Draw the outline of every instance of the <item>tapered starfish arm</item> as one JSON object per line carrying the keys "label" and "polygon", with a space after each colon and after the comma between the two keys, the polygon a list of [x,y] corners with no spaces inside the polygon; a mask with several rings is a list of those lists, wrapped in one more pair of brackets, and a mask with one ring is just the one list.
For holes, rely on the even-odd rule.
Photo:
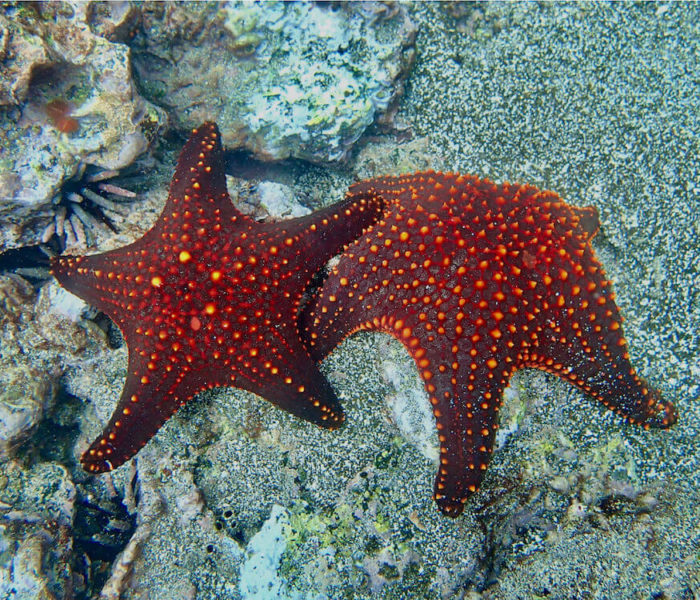
{"label": "tapered starfish arm", "polygon": [[[477,369],[471,370],[468,365],[466,371],[437,372],[426,385],[434,412],[440,445],[438,472],[435,479],[433,496],[439,509],[447,516],[455,517],[462,513],[465,502],[479,487],[491,458],[498,426],[498,411],[502,401],[502,393],[507,384],[505,378],[488,378],[493,371],[486,365],[477,365]],[[456,379],[457,386],[451,382]]]}
{"label": "tapered starfish arm", "polygon": [[371,194],[357,194],[308,215],[274,224],[274,228],[283,228],[280,234],[284,239],[284,243],[305,260],[299,265],[300,271],[306,277],[313,275],[328,262],[328,254],[340,253],[344,248],[355,240],[371,225],[381,217],[385,204],[381,197]]}
{"label": "tapered starfish arm", "polygon": [[[94,473],[106,472],[118,467],[137,453],[176,411],[201,391],[220,386],[232,386],[258,393],[260,389],[259,379],[267,372],[275,375],[265,390],[265,399],[275,404],[294,415],[329,429],[339,428],[344,418],[343,411],[330,385],[316,365],[306,354],[300,342],[287,343],[284,351],[269,354],[264,360],[259,360],[251,345],[243,343],[237,347],[235,352],[218,352],[211,347],[177,343],[173,346],[149,336],[135,334],[139,339],[139,350],[130,350],[127,379],[121,397],[109,422],[81,458],[85,469]],[[164,362],[159,359],[164,354],[168,355]],[[156,364],[163,365],[156,374]],[[285,339],[283,331],[279,339]]]}
{"label": "tapered starfish arm", "polygon": [[[106,472],[118,467],[135,455],[176,411],[198,392],[207,387],[201,372],[202,364],[194,369],[189,365],[178,365],[175,361],[168,365],[163,373],[156,374],[148,369],[148,359],[149,353],[141,351],[130,351],[127,379],[119,401],[109,421],[102,432],[82,455],[81,462],[86,471],[93,473]],[[184,354],[180,359],[185,360]]]}

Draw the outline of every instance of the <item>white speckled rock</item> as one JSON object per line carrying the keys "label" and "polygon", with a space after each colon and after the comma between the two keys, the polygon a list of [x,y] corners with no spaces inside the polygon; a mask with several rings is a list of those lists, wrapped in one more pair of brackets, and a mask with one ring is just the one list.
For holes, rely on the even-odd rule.
{"label": "white speckled rock", "polygon": [[403,91],[402,79],[413,61],[413,46],[416,30],[403,6],[372,2],[332,4],[234,1],[217,4],[183,3],[154,3],[143,5],[143,27],[132,43],[135,68],[146,96],[153,101],[167,105],[179,127],[190,129],[205,120],[217,120],[226,146],[245,147],[264,159],[274,160],[295,157],[317,162],[342,160],[367,127],[393,103]]}
{"label": "white speckled rock", "polygon": [[414,362],[399,342],[388,336],[380,336],[378,340],[378,365],[384,381],[393,389],[386,400],[394,421],[404,438],[411,442],[427,459],[437,464],[439,457],[439,448],[432,409],[422,382],[415,371]]}
{"label": "white speckled rock", "polygon": [[260,183],[257,187],[260,198],[260,204],[270,216],[279,219],[299,217],[304,216],[311,213],[311,210],[297,202],[294,196],[293,190],[288,186],[274,182],[265,181]]}

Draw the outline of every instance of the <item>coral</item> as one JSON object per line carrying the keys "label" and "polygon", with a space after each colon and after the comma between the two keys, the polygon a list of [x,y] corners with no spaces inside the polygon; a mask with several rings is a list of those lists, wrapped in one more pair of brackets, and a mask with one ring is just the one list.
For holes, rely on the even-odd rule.
{"label": "coral", "polygon": [[[134,484],[137,478],[132,478],[125,490],[125,498],[121,497],[110,482],[106,485],[98,483],[81,487],[76,506],[74,522],[75,554],[80,557],[86,566],[86,587],[93,591],[101,589],[101,597],[118,599],[121,591],[128,585],[132,565],[139,555],[140,547],[151,532],[149,523],[137,528],[135,511],[138,507],[137,501],[132,502],[135,496]],[[107,574],[107,568],[111,563],[111,572]]]}
{"label": "coral", "polygon": [[[216,528],[212,514],[203,501],[201,493],[194,482],[188,463],[158,451],[150,453],[146,450],[137,463],[106,478],[97,478],[92,483],[92,495],[109,510],[109,498],[115,491],[109,489],[112,484],[122,492],[124,505],[135,518],[136,528],[122,531],[121,548],[117,556],[97,558],[107,581],[93,579],[92,595],[108,598],[130,599],[151,596],[155,598],[229,598],[231,587],[227,582],[238,575],[239,563],[244,554],[241,548]],[[217,589],[217,594],[201,588],[204,580]],[[181,576],[184,572],[201,573],[202,579]],[[116,522],[125,520],[123,509]],[[93,529],[94,535],[100,535],[100,529]]]}
{"label": "coral", "polygon": [[[626,515],[639,515],[649,513],[658,506],[660,489],[640,485],[634,463],[627,455],[622,438],[618,435],[613,436],[606,444],[596,448],[586,456],[578,457],[573,451],[573,444],[560,434],[558,443],[545,467],[545,472],[550,475],[549,486],[568,501],[565,524],[576,529],[595,527],[606,530],[610,529],[615,518]],[[550,461],[554,463],[554,467],[549,466]]]}
{"label": "coral", "polygon": [[314,581],[317,588],[333,597],[342,589],[344,576],[350,576],[355,582],[355,589],[374,594],[380,592],[386,585],[407,575],[412,565],[418,562],[418,556],[413,546],[411,533],[404,530],[397,536],[398,522],[392,514],[381,507],[383,491],[371,481],[372,477],[367,473],[365,478],[360,478],[350,482],[346,497],[342,498],[332,510],[319,510],[304,503],[295,505],[284,528],[286,547],[281,559],[280,572],[291,580],[298,579],[300,573]]}

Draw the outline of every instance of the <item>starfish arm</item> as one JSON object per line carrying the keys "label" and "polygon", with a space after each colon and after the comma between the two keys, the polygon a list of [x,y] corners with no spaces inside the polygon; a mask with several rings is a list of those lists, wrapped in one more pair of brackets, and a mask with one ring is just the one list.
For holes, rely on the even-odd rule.
{"label": "starfish arm", "polygon": [[[340,282],[349,280],[345,274],[341,275],[337,267],[334,267],[316,296],[304,306],[299,318],[299,328],[306,348],[311,358],[318,363],[322,362],[343,340],[360,330],[371,328],[371,320],[367,320],[368,315],[358,312],[357,319],[350,315],[356,311],[356,307],[351,304],[346,292],[342,288]],[[327,298],[333,298],[339,300],[338,304],[333,306]],[[341,314],[345,309],[347,314]],[[343,268],[342,273],[348,272]]]}
{"label": "starfish arm", "polygon": [[[468,498],[478,490],[492,455],[503,393],[514,370],[513,362],[504,344],[493,347],[483,339],[472,342],[476,329],[460,328],[444,329],[441,339],[430,335],[432,328],[415,313],[408,312],[400,319],[381,325],[380,330],[390,333],[404,345],[414,360],[433,409],[440,446],[439,466],[434,485],[433,497],[440,511],[447,516],[456,517],[460,515]],[[445,319],[450,323],[458,322]]]}
{"label": "starfish arm", "polygon": [[[532,230],[534,243],[521,243],[519,248],[529,259],[521,273],[527,273],[526,286],[512,278],[506,283],[519,286],[522,292],[517,303],[504,303],[505,318],[501,328],[514,328],[519,351],[516,365],[538,368],[564,378],[632,423],[646,427],[667,428],[676,421],[674,405],[665,400],[638,375],[630,362],[627,344],[623,334],[622,321],[612,287],[590,244],[599,228],[597,212],[594,208],[578,208],[567,205],[553,192],[536,192],[526,201],[524,213],[545,225]],[[519,323],[524,315],[529,324],[526,332]],[[512,271],[515,264],[504,264],[505,271]]]}
{"label": "starfish arm", "polygon": [[168,272],[173,273],[173,265],[190,251],[192,234],[182,235],[181,231],[194,229],[193,225],[197,225],[196,236],[203,237],[212,228],[220,228],[222,223],[250,226],[254,221],[241,213],[231,204],[226,185],[223,154],[218,127],[213,123],[206,123],[193,131],[181,152],[165,206],[155,225],[140,239],[130,245],[100,254],[88,256],[61,256],[52,258],[51,271],[62,286],[112,317],[122,314],[129,302],[123,292],[126,286],[137,286],[147,291],[142,297],[150,295],[149,283],[154,275],[145,269],[145,265],[158,261],[160,266],[152,271],[159,277]]}
{"label": "starfish arm", "polygon": [[622,339],[615,341],[617,355],[613,364],[609,354],[596,355],[592,352],[586,352],[590,347],[608,345],[602,341],[598,344],[588,344],[582,347],[575,344],[562,344],[557,340],[549,340],[539,343],[537,352],[543,356],[552,355],[557,356],[557,362],[548,366],[538,358],[525,364],[557,375],[569,381],[590,396],[594,398],[629,422],[647,428],[668,428],[676,422],[677,416],[673,403],[663,399],[658,390],[649,386],[645,380],[638,375],[627,358],[626,344],[616,346]]}
{"label": "starfish arm", "polygon": [[[265,361],[253,369],[236,369],[235,379],[231,378],[231,385],[253,392],[293,415],[330,430],[338,429],[345,419],[344,411],[331,385],[319,370],[317,365],[307,354],[300,341],[289,336],[284,339],[280,338],[280,351],[266,355]],[[262,372],[267,376],[260,378],[256,375]]]}
{"label": "starfish arm", "polygon": [[[443,329],[439,338],[432,334],[434,324],[425,322],[422,312],[406,310],[395,316],[380,316],[383,305],[380,301],[372,314],[357,313],[357,319],[344,315],[335,325],[333,317],[329,318],[328,333],[332,339],[335,331],[375,330],[390,334],[404,345],[414,360],[432,405],[440,444],[440,463],[434,486],[434,499],[443,514],[453,517],[459,516],[468,497],[477,491],[491,456],[503,392],[514,369],[513,361],[507,352],[489,346],[484,338],[481,344],[472,344],[476,330],[458,325],[450,331]],[[319,332],[319,345],[313,347],[320,357],[332,347],[325,345],[326,337],[322,331],[314,330]],[[457,311],[456,307],[443,306],[448,315]],[[460,323],[448,316],[445,320],[451,323]],[[324,286],[324,293],[330,292]]]}
{"label": "starfish arm", "polygon": [[127,379],[119,401],[109,421],[102,432],[82,455],[81,460],[84,469],[92,473],[103,473],[117,468],[137,453],[156,433],[165,422],[183,405],[197,393],[208,386],[187,367],[183,369],[170,368],[166,374],[156,374],[148,367],[147,352],[130,352]]}
{"label": "starfish arm", "polygon": [[306,353],[300,342],[286,335],[285,326],[280,326],[276,341],[278,345],[269,344],[264,358],[259,356],[255,346],[243,344],[230,353],[221,351],[216,335],[200,337],[200,342],[180,336],[158,336],[154,331],[121,323],[130,343],[130,350],[127,380],[121,397],[107,426],[81,458],[86,470],[96,473],[112,470],[136,454],[177,410],[203,389],[221,386],[233,386],[253,392],[293,414],[328,429],[335,429],[343,423],[343,410],[329,383]]}
{"label": "starfish arm", "polygon": [[585,311],[575,310],[571,316],[567,308],[563,315],[558,311],[549,315],[548,326],[542,327],[535,339],[525,346],[518,358],[518,365],[537,368],[556,375],[570,382],[590,396],[631,423],[648,428],[668,428],[676,422],[677,417],[674,405],[661,397],[660,393],[638,375],[630,362],[627,344],[620,324],[622,320],[614,303],[608,299],[604,303],[589,307]]}
{"label": "starfish arm", "polygon": [[362,235],[364,231],[381,217],[385,203],[380,196],[366,194],[357,194],[352,196],[348,195],[345,199],[308,215],[274,224],[274,227],[283,227],[283,244],[288,246],[297,256],[303,257],[304,261],[301,265],[303,275],[309,278],[327,263],[329,259]]}
{"label": "starfish arm", "polygon": [[206,229],[211,223],[229,221],[244,224],[252,224],[253,220],[236,209],[231,202],[227,189],[225,173],[225,163],[220,133],[215,123],[207,122],[192,131],[180,154],[174,175],[169,190],[169,195],[155,228],[147,234],[158,238],[164,232],[172,232],[181,233],[182,224],[193,222]]}
{"label": "starfish arm", "polygon": [[480,361],[475,371],[456,370],[450,373],[436,371],[436,375],[424,382],[433,405],[440,446],[440,462],[434,484],[433,498],[441,512],[447,516],[456,517],[462,513],[465,501],[478,490],[491,458],[495,441],[495,433],[498,427],[498,411],[502,402],[503,391],[507,384],[507,379],[494,373],[494,369]]}
{"label": "starfish arm", "polygon": [[101,281],[102,270],[105,265],[104,254],[91,256],[69,256],[51,257],[51,273],[64,289],[81,298],[91,305],[104,312],[108,311],[110,303],[106,298],[101,289],[105,282]]}
{"label": "starfish arm", "polygon": [[[128,316],[133,323],[133,311],[137,306],[139,311],[152,306],[152,287],[141,266],[144,244],[140,242],[100,254],[85,256],[61,256],[52,258],[51,272],[64,289],[81,298],[94,307],[105,313],[118,324]],[[125,292],[128,285],[130,293]]]}

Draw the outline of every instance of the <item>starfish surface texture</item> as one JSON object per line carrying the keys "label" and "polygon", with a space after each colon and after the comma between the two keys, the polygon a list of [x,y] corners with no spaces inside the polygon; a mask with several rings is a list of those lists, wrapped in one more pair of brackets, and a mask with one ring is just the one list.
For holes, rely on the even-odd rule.
{"label": "starfish surface texture", "polygon": [[467,498],[477,490],[492,454],[503,392],[515,370],[525,367],[539,368],[567,380],[631,422],[647,427],[667,427],[675,422],[675,408],[642,380],[631,365],[611,284],[595,256],[590,242],[599,227],[596,209],[571,207],[554,193],[523,185],[498,184],[468,176],[430,172],[404,176],[379,178],[352,185],[347,199],[380,198],[386,205],[384,216],[346,250],[303,317],[303,329],[312,358],[321,361],[347,336],[360,329],[372,329],[390,333],[405,345],[418,367],[433,407],[440,444],[440,462],[433,495],[443,514],[459,516]]}
{"label": "starfish surface texture", "polygon": [[104,472],[119,466],[139,451],[163,424],[180,407],[200,391],[218,386],[235,386],[255,393],[293,414],[330,429],[340,426],[344,416],[335,394],[304,347],[297,326],[300,301],[314,273],[382,213],[381,199],[354,197],[304,217],[281,222],[259,223],[239,212],[231,203],[226,187],[222,147],[217,126],[208,122],[192,132],[180,156],[165,207],[155,225],[140,239],[125,247],[93,256],[63,256],[54,260],[51,270],[62,286],[107,314],[121,329],[129,350],[127,379],[119,402],[106,428],[82,456],[83,467],[92,472]]}

